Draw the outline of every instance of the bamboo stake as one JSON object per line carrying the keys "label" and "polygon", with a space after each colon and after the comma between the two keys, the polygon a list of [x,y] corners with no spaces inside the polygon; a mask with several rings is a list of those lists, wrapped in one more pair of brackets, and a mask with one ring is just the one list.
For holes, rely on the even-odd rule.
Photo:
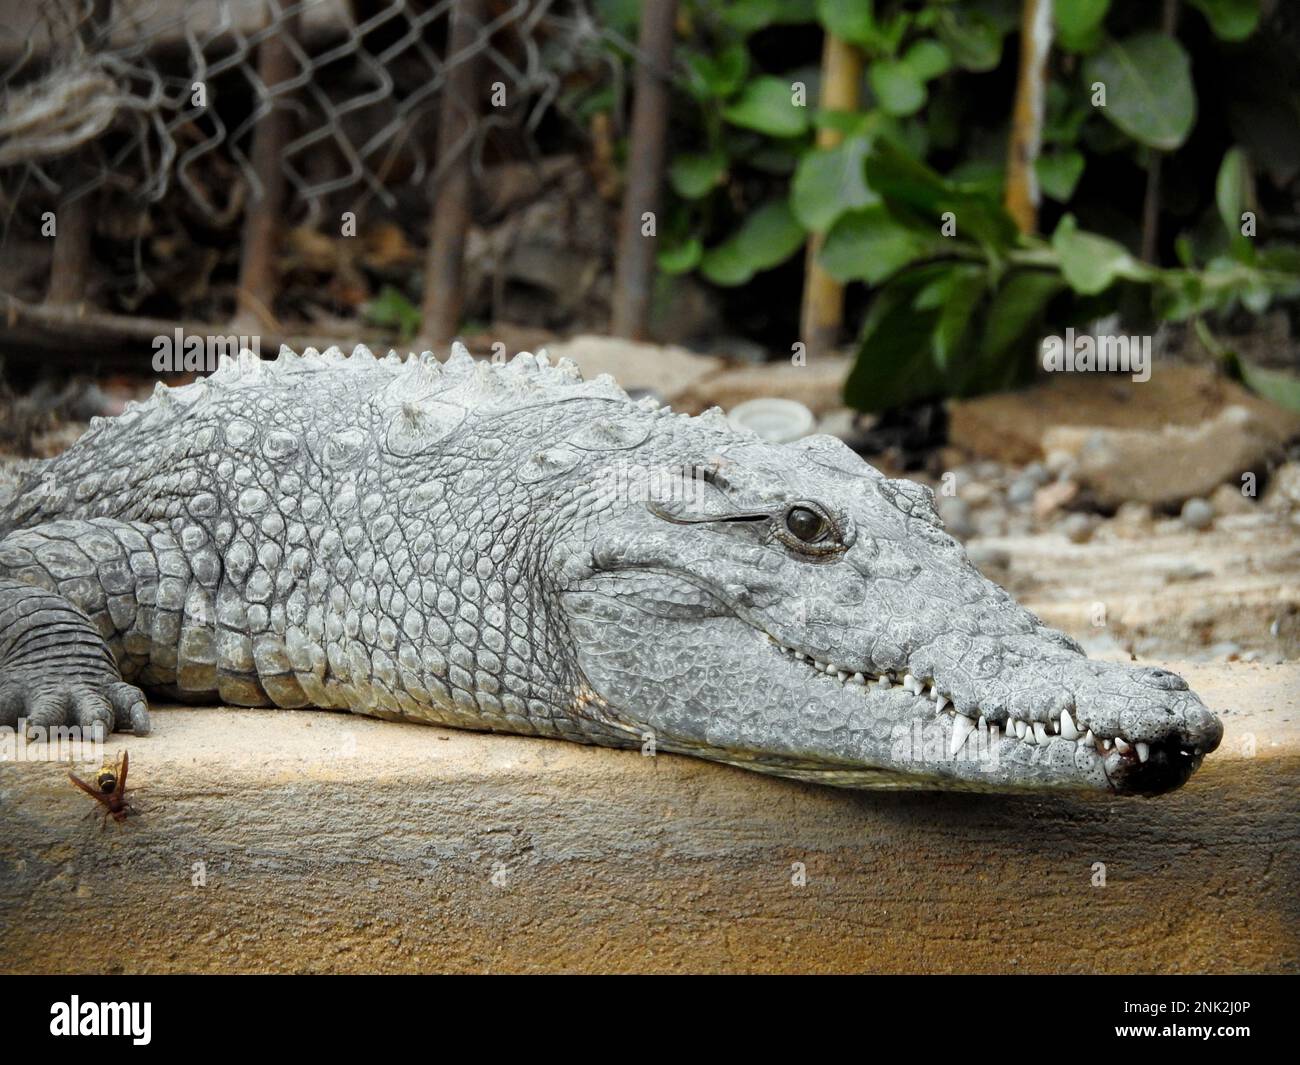
{"label": "bamboo stake", "polygon": [[[821,267],[817,260],[824,245],[825,234],[812,233],[806,247],[804,287],[801,316],[801,333],[809,355],[831,350],[838,342],[843,320],[843,286]],[[824,110],[855,111],[859,107],[864,58],[857,48],[828,32],[825,37],[822,61],[822,87],[820,105]],[[824,128],[817,131],[817,146],[824,149],[833,148],[843,140],[839,130]]]}
{"label": "bamboo stake", "polygon": [[1046,90],[1046,64],[1053,37],[1053,0],[1024,0],[1022,11],[1019,69],[1008,155],[1006,188],[1004,202],[1019,231],[1024,234],[1033,234],[1037,229],[1037,215],[1040,198],[1035,166],[1040,151]]}

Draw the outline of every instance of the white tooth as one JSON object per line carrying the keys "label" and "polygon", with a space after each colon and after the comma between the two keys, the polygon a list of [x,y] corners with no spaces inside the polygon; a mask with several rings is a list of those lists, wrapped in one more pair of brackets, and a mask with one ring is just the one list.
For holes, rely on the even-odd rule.
{"label": "white tooth", "polygon": [[1022,720],[1016,719],[1013,724],[1015,734],[1018,739],[1024,739],[1028,729],[1026,723]]}
{"label": "white tooth", "polygon": [[846,671],[842,670],[837,670],[836,673],[837,679],[842,683],[846,681],[849,675]]}
{"label": "white tooth", "polygon": [[1115,737],[1115,747],[1122,753],[1127,753],[1132,747],[1121,737]]}
{"label": "white tooth", "polygon": [[876,686],[884,690],[889,690],[892,686],[891,682],[887,675],[882,675],[876,682]]}
{"label": "white tooth", "polygon": [[1033,731],[1036,742],[1040,745],[1047,745],[1048,739],[1046,728],[1042,722],[1035,722],[1033,725]]}
{"label": "white tooth", "polygon": [[1140,762],[1145,763],[1149,757],[1149,744],[1145,742],[1136,742],[1135,747]]}
{"label": "white tooth", "polygon": [[795,651],[794,654],[797,659],[801,661],[807,661],[808,656],[802,652],[799,651]]}
{"label": "white tooth", "polygon": [[1067,709],[1062,709],[1060,720],[1060,733],[1064,738],[1072,740],[1077,740],[1080,735],[1073,719]]}
{"label": "white tooth", "polygon": [[976,728],[976,722],[958,713],[953,719],[953,727],[950,740],[949,756],[955,756],[961,748],[969,736]]}
{"label": "white tooth", "polygon": [[909,691],[912,691],[915,682],[915,678],[912,674],[909,673],[905,674],[902,684],[904,688]]}
{"label": "white tooth", "polygon": [[858,685],[863,685],[866,683],[864,675],[861,673],[855,672],[852,676],[852,682]]}
{"label": "white tooth", "polygon": [[936,693],[936,712],[942,712],[951,701],[944,695]]}
{"label": "white tooth", "polygon": [[1108,751],[1111,749],[1112,745],[1111,739],[1107,738],[1102,738],[1102,749]]}
{"label": "white tooth", "polygon": [[1079,742],[1087,744],[1096,744],[1096,738],[1089,727]]}

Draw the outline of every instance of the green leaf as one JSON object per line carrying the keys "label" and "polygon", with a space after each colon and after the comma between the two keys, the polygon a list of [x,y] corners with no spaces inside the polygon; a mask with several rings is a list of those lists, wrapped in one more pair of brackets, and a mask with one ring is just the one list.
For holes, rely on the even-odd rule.
{"label": "green leaf", "polygon": [[878,197],[866,185],[863,162],[871,143],[866,137],[851,137],[831,149],[814,149],[806,153],[800,160],[791,185],[791,202],[797,218],[808,230],[823,233],[846,211],[866,206],[877,201]]}
{"label": "green leaf", "polygon": [[818,20],[826,30],[843,40],[861,46],[871,56],[894,56],[912,18],[904,12],[882,21],[876,20],[871,0],[817,0]]}
{"label": "green leaf", "polygon": [[774,200],[765,204],[750,214],[739,229],[721,244],[704,252],[700,264],[701,273],[711,281],[722,286],[735,286],[749,281],[754,274],[783,262],[803,245],[805,232],[794,216],[788,203],[782,200]]}
{"label": "green leaf", "polygon": [[868,74],[869,82],[879,104],[886,113],[897,116],[912,115],[924,105],[926,98],[925,84],[912,67],[902,60],[880,60],[871,64]]}
{"label": "green leaf", "polygon": [[1236,365],[1245,384],[1253,391],[1276,404],[1293,411],[1300,412],[1300,378],[1288,371],[1260,366],[1237,356]]}
{"label": "green leaf", "polygon": [[1240,41],[1250,36],[1258,26],[1260,15],[1260,8],[1258,0],[1189,0],[1190,3],[1204,14],[1216,36],[1225,41]]}
{"label": "green leaf", "polygon": [[729,98],[740,89],[748,72],[750,59],[748,49],[741,43],[737,42],[718,51],[715,55],[692,51],[686,55],[685,62],[694,96],[700,100]]}
{"label": "green leaf", "polygon": [[868,185],[886,201],[895,217],[910,224],[928,237],[939,237],[944,214],[951,213],[956,218],[957,237],[977,241],[990,255],[1001,256],[1015,244],[1018,232],[996,194],[982,188],[946,180],[924,164],[909,156],[886,137],[877,137],[867,157],[865,166]]}
{"label": "green leaf", "polygon": [[776,137],[790,137],[802,134],[809,128],[808,108],[793,103],[793,90],[788,82],[773,76],[762,76],[747,83],[739,98],[723,111],[723,117],[734,125]]}
{"label": "green leaf", "polygon": [[873,284],[879,283],[910,263],[943,250],[941,239],[937,235],[929,238],[897,222],[880,204],[845,213],[829,232],[818,260],[831,276],[843,284],[857,279]]}
{"label": "green leaf", "polygon": [[1049,300],[1067,287],[1055,271],[1020,270],[1013,273],[1000,285],[990,307],[980,347],[982,352],[992,355],[1002,355],[1037,329]]}
{"label": "green leaf", "polygon": [[1164,150],[1175,150],[1185,141],[1195,121],[1196,101],[1187,54],[1174,37],[1153,32],[1111,42],[1085,63],[1084,74],[1088,84],[1102,83],[1105,87],[1106,106],[1100,109],[1109,121],[1142,144]]}
{"label": "green leaf", "polygon": [[698,199],[706,195],[721,183],[727,168],[727,159],[721,151],[704,153],[687,153],[675,157],[670,165],[668,174],[671,187],[682,197],[688,199]]}
{"label": "green leaf", "polygon": [[692,270],[700,263],[703,253],[703,248],[699,238],[692,237],[674,248],[661,251],[657,257],[658,268],[664,273],[670,275],[684,274]]}
{"label": "green leaf", "polygon": [[1084,170],[1085,160],[1082,153],[1073,149],[1050,152],[1039,157],[1035,164],[1037,176],[1044,194],[1054,200],[1064,203],[1071,199]]}
{"label": "green leaf", "polygon": [[1068,51],[1079,53],[1091,52],[1100,44],[1102,25],[1111,0],[1055,0],[1054,12],[1058,42]]}
{"label": "green leaf", "polygon": [[[962,349],[968,345],[971,334],[970,327],[978,305],[988,292],[987,273],[981,265],[955,266],[948,275],[948,282],[942,289],[942,301],[938,307],[939,313],[932,339],[933,358],[940,369],[946,369],[955,362]],[[922,292],[917,301],[918,309],[925,309],[924,300],[926,293]]]}
{"label": "green leaf", "polygon": [[1224,156],[1216,178],[1216,206],[1232,243],[1246,240],[1241,231],[1241,215],[1247,208],[1250,183],[1250,172],[1245,153],[1238,147],[1232,147]]}
{"label": "green leaf", "polygon": [[385,328],[394,328],[403,340],[411,338],[418,332],[421,320],[420,310],[400,290],[389,284],[385,284],[375,299],[366,304],[364,313],[367,321],[374,325]]}
{"label": "green leaf", "polygon": [[772,25],[784,23],[799,23],[815,21],[816,11],[814,0],[730,0],[720,7],[722,18],[725,23],[741,33],[747,35]]}
{"label": "green leaf", "polygon": [[908,49],[902,60],[922,82],[928,81],[947,72],[952,67],[952,55],[942,43],[932,38],[924,38],[914,42]]}
{"label": "green leaf", "polygon": [[1073,215],[1066,215],[1061,220],[1052,238],[1051,244],[1058,257],[1064,278],[1075,291],[1082,295],[1094,295],[1103,291],[1120,278],[1145,281],[1154,276],[1154,270],[1140,263],[1120,244],[1099,235],[1079,230]]}
{"label": "green leaf", "polygon": [[1001,60],[1002,46],[1002,33],[992,18],[980,11],[962,9],[960,16],[957,8],[944,8],[937,26],[940,38],[947,47],[955,63],[967,71],[985,72],[995,69]]}
{"label": "green leaf", "polygon": [[932,337],[939,313],[935,310],[919,311],[913,305],[918,292],[953,269],[950,264],[930,264],[910,271],[890,281],[875,294],[863,326],[857,357],[845,385],[845,399],[852,406],[863,411],[880,411],[942,394],[944,376],[932,356]]}

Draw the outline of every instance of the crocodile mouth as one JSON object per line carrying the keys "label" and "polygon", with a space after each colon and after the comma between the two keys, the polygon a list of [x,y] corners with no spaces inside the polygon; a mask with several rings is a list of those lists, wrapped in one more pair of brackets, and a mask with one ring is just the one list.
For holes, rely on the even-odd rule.
{"label": "crocodile mouth", "polygon": [[1157,740],[1135,741],[1119,733],[1097,735],[1090,727],[1081,727],[1067,706],[1054,707],[1044,720],[1028,721],[1006,711],[965,713],[958,710],[952,699],[931,677],[888,671],[860,670],[825,660],[785,644],[768,632],[762,633],[777,653],[807,666],[810,683],[831,686],[866,697],[903,690],[915,698],[918,712],[926,719],[936,719],[948,728],[947,755],[954,759],[962,756],[968,743],[985,749],[989,743],[1001,741],[1018,746],[1027,753],[1061,742],[1073,743],[1077,751],[1090,752],[1098,759],[1112,790],[1156,795],[1185,783],[1208,751],[1173,736]]}

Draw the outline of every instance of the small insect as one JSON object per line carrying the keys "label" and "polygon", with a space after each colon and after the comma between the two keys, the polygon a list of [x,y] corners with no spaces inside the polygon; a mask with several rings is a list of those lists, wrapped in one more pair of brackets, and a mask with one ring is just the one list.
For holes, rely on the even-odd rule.
{"label": "small insect", "polygon": [[69,772],[68,776],[73,783],[104,806],[101,832],[110,816],[118,823],[124,822],[128,815],[140,813],[126,798],[126,787],[128,768],[128,754],[124,750],[117,763],[105,763],[96,774],[93,786]]}

